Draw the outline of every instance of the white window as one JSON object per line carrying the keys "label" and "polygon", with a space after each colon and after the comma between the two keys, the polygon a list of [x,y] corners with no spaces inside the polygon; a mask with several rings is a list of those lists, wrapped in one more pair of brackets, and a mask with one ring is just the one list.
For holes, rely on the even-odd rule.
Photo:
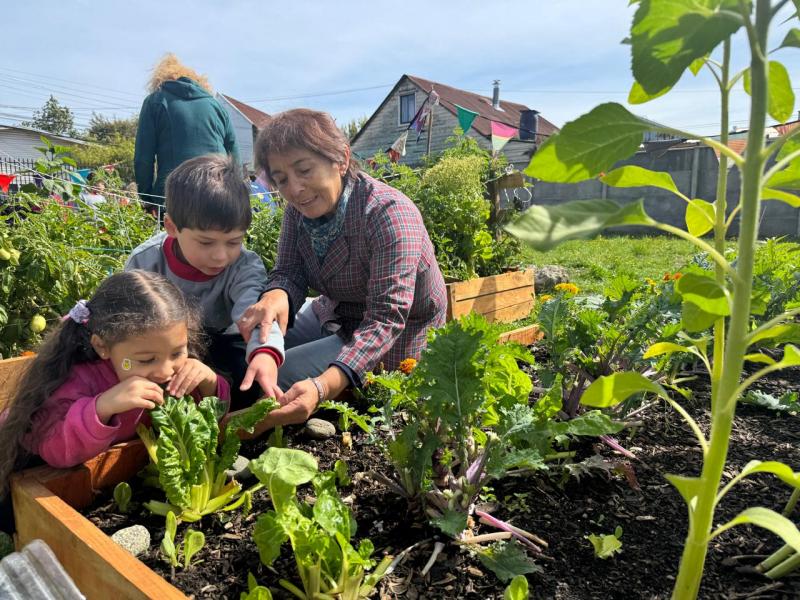
{"label": "white window", "polygon": [[400,103],[399,108],[400,116],[399,120],[400,124],[410,124],[416,113],[415,100],[415,96],[414,92],[409,94],[400,95]]}

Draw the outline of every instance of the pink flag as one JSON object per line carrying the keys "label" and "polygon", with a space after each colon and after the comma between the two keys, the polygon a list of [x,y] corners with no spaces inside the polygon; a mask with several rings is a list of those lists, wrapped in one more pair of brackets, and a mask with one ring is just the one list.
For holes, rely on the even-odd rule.
{"label": "pink flag", "polygon": [[491,121],[492,147],[495,154],[501,150],[509,140],[518,134],[518,130],[515,128],[499,122]]}
{"label": "pink flag", "polygon": [[4,193],[8,193],[9,187],[11,183],[15,179],[16,175],[0,174],[0,188]]}

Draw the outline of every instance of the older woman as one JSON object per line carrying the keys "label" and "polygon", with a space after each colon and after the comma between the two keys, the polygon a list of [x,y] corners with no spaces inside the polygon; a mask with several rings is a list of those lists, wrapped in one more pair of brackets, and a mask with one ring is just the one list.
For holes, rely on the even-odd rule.
{"label": "older woman", "polygon": [[[381,364],[394,370],[405,357],[418,358],[426,342],[427,331],[444,323],[447,304],[445,286],[424,221],[414,203],[395,189],[362,173],[351,158],[349,143],[328,114],[305,109],[297,109],[276,115],[259,133],[255,150],[257,164],[264,169],[269,181],[287,201],[275,263],[260,301],[244,314],[238,325],[245,336],[260,322],[266,331],[275,319],[285,332],[286,358],[279,372],[279,386],[285,392],[280,410],[274,411],[258,430],[278,424],[305,422],[321,400],[335,397],[347,387],[360,385],[366,373]],[[306,301],[309,288],[319,291],[319,297]]]}
{"label": "older woman", "polygon": [[202,155],[214,153],[233,155],[235,164],[239,164],[239,154],[234,131],[228,113],[211,94],[211,87],[206,78],[180,62],[174,54],[168,54],[155,66],[149,86],[150,93],[145,99],[141,108],[135,145],[134,164],[135,176],[139,195],[143,201],[159,205],[164,205],[164,185],[168,174],[184,161]]}

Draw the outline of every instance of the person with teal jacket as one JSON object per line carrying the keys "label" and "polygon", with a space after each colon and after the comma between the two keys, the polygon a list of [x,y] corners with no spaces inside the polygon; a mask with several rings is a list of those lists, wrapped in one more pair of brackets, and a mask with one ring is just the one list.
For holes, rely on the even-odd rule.
{"label": "person with teal jacket", "polygon": [[211,88],[206,78],[180,62],[174,54],[167,54],[155,67],[149,86],[150,94],[145,98],[140,113],[135,146],[134,163],[135,177],[139,194],[148,210],[156,208],[152,204],[163,206],[165,181],[170,172],[186,160],[206,154],[225,154],[232,155],[236,164],[240,164],[238,146],[228,113],[210,93]]}

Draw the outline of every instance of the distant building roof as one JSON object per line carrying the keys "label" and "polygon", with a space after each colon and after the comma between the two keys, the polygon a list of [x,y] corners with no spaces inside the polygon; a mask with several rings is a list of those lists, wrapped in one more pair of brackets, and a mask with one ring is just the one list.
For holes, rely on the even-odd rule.
{"label": "distant building roof", "polygon": [[[454,114],[458,114],[455,104],[477,113],[481,116],[473,122],[472,127],[484,136],[491,137],[491,132],[490,120],[519,128],[521,112],[531,109],[524,105],[500,99],[500,106],[502,110],[498,110],[493,107],[491,98],[411,75],[404,75],[428,94],[434,88],[440,99],[440,105]],[[545,138],[559,130],[556,126],[538,114],[537,131],[537,138]]]}
{"label": "distant building roof", "polygon": [[259,129],[267,122],[271,119],[270,115],[264,112],[234,98],[224,94],[219,94],[222,96],[232,105],[237,109],[254,125]]}
{"label": "distant building roof", "polygon": [[27,131],[41,135],[53,141],[53,140],[70,143],[70,144],[87,145],[90,143],[83,140],[78,139],[62,135],[55,134],[50,132],[34,128],[18,125],[10,125],[0,124],[0,131],[11,129]]}

